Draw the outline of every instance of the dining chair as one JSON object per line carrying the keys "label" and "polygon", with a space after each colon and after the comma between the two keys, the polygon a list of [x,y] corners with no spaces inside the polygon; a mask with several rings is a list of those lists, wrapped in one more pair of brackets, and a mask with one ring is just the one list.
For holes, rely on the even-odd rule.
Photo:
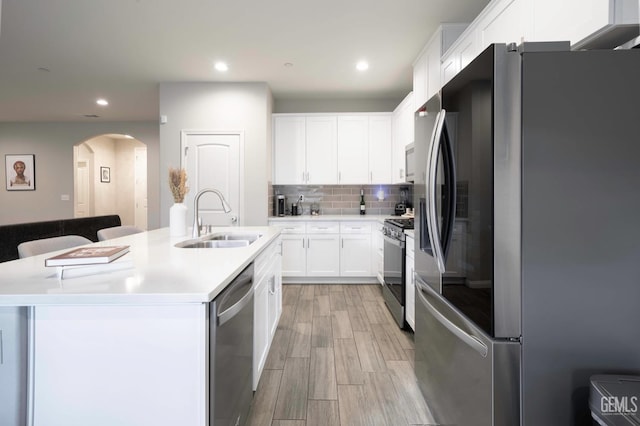
{"label": "dining chair", "polygon": [[84,237],[77,235],[67,235],[63,236],[34,240],[21,243],[17,246],[19,258],[23,258],[37,255],[54,251],[83,245],[92,243],[92,241]]}
{"label": "dining chair", "polygon": [[143,232],[143,230],[135,226],[127,225],[118,226],[101,229],[97,231],[97,236],[99,241],[107,240],[123,236],[139,233]]}

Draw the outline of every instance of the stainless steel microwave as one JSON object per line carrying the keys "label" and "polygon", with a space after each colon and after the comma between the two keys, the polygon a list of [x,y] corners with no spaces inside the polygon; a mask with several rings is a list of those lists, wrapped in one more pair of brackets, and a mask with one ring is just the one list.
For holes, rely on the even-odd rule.
{"label": "stainless steel microwave", "polygon": [[405,181],[413,183],[414,182],[415,166],[414,143],[406,144],[405,151]]}

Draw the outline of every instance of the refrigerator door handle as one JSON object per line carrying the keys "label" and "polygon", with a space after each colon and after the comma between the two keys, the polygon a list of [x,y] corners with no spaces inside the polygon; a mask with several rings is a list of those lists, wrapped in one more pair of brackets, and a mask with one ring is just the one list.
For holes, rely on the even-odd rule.
{"label": "refrigerator door handle", "polygon": [[432,250],[440,273],[445,273],[446,268],[444,261],[444,256],[440,238],[440,231],[438,228],[436,208],[437,184],[436,180],[437,176],[438,153],[442,142],[442,131],[446,112],[443,108],[437,115],[428,156],[427,177],[427,194],[428,198],[427,209],[427,213],[428,229],[431,241]]}
{"label": "refrigerator door handle", "polygon": [[479,339],[463,330],[455,324],[429,302],[428,297],[435,297],[430,293],[433,292],[426,283],[425,284],[417,274],[414,274],[415,284],[419,291],[417,293],[420,300],[430,313],[435,318],[446,328],[460,340],[469,346],[477,352],[483,357],[486,357],[488,353],[488,347]]}

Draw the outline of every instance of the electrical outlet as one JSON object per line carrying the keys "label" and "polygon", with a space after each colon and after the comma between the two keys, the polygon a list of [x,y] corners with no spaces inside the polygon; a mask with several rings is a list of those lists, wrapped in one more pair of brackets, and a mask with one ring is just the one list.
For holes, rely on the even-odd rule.
{"label": "electrical outlet", "polygon": [[300,202],[304,202],[304,195],[300,194],[299,196],[299,200]]}

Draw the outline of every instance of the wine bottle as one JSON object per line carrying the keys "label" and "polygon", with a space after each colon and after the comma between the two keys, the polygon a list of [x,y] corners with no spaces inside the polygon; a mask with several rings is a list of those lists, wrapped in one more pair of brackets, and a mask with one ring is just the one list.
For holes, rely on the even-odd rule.
{"label": "wine bottle", "polygon": [[361,198],[360,199],[360,214],[363,215],[366,213],[366,208],[364,198],[364,191],[365,190],[361,189],[360,194]]}

